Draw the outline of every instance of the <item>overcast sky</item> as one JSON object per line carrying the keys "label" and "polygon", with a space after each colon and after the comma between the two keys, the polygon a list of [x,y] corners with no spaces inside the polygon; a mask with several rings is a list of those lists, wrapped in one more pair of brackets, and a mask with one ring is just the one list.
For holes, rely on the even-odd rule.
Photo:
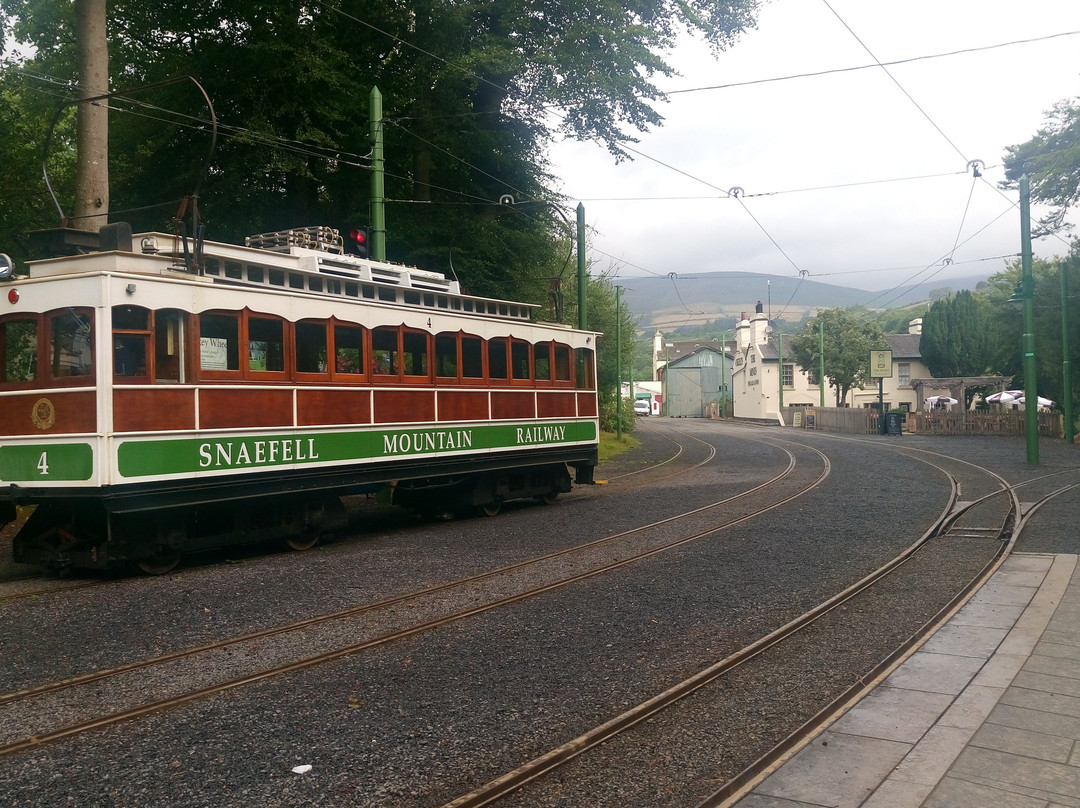
{"label": "overcast sky", "polygon": [[[1080,0],[828,0],[773,0],[762,7],[757,27],[716,60],[700,42],[684,41],[668,61],[682,74],[661,84],[671,101],[658,107],[665,125],[641,136],[634,161],[618,163],[596,144],[562,143],[552,150],[553,171],[571,202],[582,201],[592,230],[594,273],[617,265],[619,278],[729,270],[796,276],[877,291],[919,281],[997,272],[1020,250],[1018,192],[998,192],[1004,147],[1028,141],[1044,123],[1044,115],[1056,102],[1080,96]],[[880,68],[693,92],[677,91],[882,63],[1059,35],[1055,38]],[[1064,255],[1069,248],[1059,239],[1035,243],[1036,257]],[[967,163],[980,159],[984,179],[975,180]],[[738,186],[742,199],[725,196]],[[1033,219],[1046,212],[1035,205]]]}

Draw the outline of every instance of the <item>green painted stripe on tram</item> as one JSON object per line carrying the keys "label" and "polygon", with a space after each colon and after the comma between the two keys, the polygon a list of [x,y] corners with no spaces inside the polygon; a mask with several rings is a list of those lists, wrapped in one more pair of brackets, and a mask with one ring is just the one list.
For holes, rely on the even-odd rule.
{"label": "green painted stripe on tram", "polygon": [[93,471],[93,450],[90,444],[84,443],[67,444],[0,445],[0,482],[47,483],[51,481],[84,481],[91,478]]}
{"label": "green painted stripe on tram", "polygon": [[328,433],[296,433],[289,435],[269,435],[121,441],[117,449],[117,467],[122,477],[129,478],[345,462],[550,446],[597,441],[595,421],[571,422],[527,422],[403,429],[376,429]]}

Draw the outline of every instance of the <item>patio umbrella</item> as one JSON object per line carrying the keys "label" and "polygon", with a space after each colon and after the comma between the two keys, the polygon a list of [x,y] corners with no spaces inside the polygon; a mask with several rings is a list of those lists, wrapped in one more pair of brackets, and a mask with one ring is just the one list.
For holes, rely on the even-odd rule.
{"label": "patio umbrella", "polygon": [[989,403],[994,403],[1007,404],[1022,399],[1024,395],[1023,390],[1007,390],[987,396],[984,400]]}
{"label": "patio umbrella", "polygon": [[[1056,405],[1054,401],[1038,396],[1037,399],[1037,405],[1039,409],[1049,408]],[[1021,404],[1025,403],[1025,396],[1021,395],[1017,400]]]}
{"label": "patio umbrella", "polygon": [[925,403],[930,406],[949,405],[958,403],[957,399],[944,395],[935,395],[925,398]]}

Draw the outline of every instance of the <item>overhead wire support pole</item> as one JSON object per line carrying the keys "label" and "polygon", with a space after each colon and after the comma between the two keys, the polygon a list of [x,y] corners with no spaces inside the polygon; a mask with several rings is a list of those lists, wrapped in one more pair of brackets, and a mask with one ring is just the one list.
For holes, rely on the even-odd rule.
{"label": "overhead wire support pole", "polygon": [[386,261],[386,238],[384,172],[382,96],[378,87],[373,87],[369,96],[369,114],[370,132],[372,141],[370,219],[370,231],[371,241],[370,258],[381,261]]}
{"label": "overhead wire support pole", "polygon": [[1030,210],[1030,180],[1026,174],[1020,178],[1020,205],[1023,323],[1023,335],[1022,344],[1025,399],[1025,420],[1026,462],[1030,465],[1039,465],[1037,370],[1035,346],[1033,296],[1033,279]]}
{"label": "overhead wire support pole", "polygon": [[577,244],[577,269],[578,301],[578,326],[580,330],[587,330],[587,278],[585,248],[585,213],[583,203],[579,203],[576,210]]}
{"label": "overhead wire support pole", "polygon": [[1063,358],[1062,367],[1063,387],[1062,398],[1064,423],[1063,428],[1064,436],[1066,444],[1073,444],[1075,428],[1073,421],[1072,398],[1072,382],[1070,358],[1069,322],[1068,313],[1069,286],[1068,281],[1068,262],[1063,260],[1059,263],[1060,269],[1061,299],[1062,354]]}
{"label": "overhead wire support pole", "polygon": [[616,413],[616,436],[618,440],[622,441],[622,395],[621,391],[622,377],[621,354],[621,303],[620,298],[622,286],[616,285],[616,325],[615,330],[617,382]]}

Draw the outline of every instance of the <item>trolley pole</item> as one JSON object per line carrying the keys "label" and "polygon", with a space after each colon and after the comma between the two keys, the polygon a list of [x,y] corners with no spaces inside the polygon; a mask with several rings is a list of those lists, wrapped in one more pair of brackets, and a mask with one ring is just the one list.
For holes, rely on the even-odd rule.
{"label": "trolley pole", "polygon": [[616,322],[615,327],[617,382],[616,413],[616,438],[621,441],[622,437],[622,402],[623,398],[621,394],[622,371],[621,364],[621,321],[620,300],[621,286],[616,285]]}
{"label": "trolley pole", "polygon": [[1067,444],[1074,444],[1074,430],[1072,406],[1072,380],[1071,375],[1068,306],[1069,293],[1068,276],[1068,262],[1063,260],[1060,264],[1062,340],[1063,360],[1062,370],[1063,382],[1062,400],[1064,416],[1064,437]]}
{"label": "trolley pole", "polygon": [[374,86],[369,96],[369,120],[372,143],[372,160],[370,214],[371,258],[381,261],[386,261],[386,237],[383,140],[382,101],[381,91]]}
{"label": "trolley pole", "polygon": [[1026,462],[1030,465],[1039,465],[1038,406],[1033,301],[1033,280],[1030,211],[1030,181],[1026,174],[1020,178],[1020,206],[1023,307],[1023,361],[1025,401]]}

